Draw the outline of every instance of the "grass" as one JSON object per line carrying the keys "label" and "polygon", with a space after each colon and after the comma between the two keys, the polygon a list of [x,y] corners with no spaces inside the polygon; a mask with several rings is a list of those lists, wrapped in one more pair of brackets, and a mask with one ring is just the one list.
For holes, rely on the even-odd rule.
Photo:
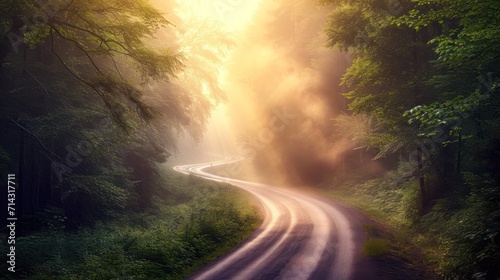
{"label": "grass", "polygon": [[247,193],[225,184],[216,183],[189,176],[182,176],[166,171],[163,183],[169,196],[154,198],[155,207],[143,213],[131,213],[117,217],[111,221],[98,223],[93,228],[83,228],[74,233],[51,230],[38,232],[16,239],[17,254],[15,279],[103,279],[182,279],[217,257],[225,253],[244,240],[260,225],[261,221],[257,204]]}
{"label": "grass", "polygon": [[368,238],[365,242],[363,248],[364,254],[369,257],[374,257],[382,255],[388,252],[390,248],[390,241],[386,239],[378,238]]}
{"label": "grass", "polygon": [[368,237],[363,245],[363,250],[364,254],[368,257],[375,257],[383,255],[387,253],[391,250],[392,244],[391,240],[384,237],[388,235],[375,224],[362,224],[361,227],[366,232]]}
{"label": "grass", "polygon": [[[378,225],[361,225],[368,237],[363,248],[366,255],[372,257],[378,256],[389,253],[394,253],[406,259],[411,254],[413,258],[421,258],[421,256],[414,256],[421,253],[414,249],[417,244],[419,246],[417,234],[410,229],[417,212],[417,207],[415,203],[417,187],[414,182],[400,180],[398,174],[402,170],[389,172],[383,177],[370,179],[346,181],[340,184],[337,181],[336,184],[326,188],[326,195],[335,199],[353,206],[370,216]],[[419,239],[422,240],[421,234]]]}

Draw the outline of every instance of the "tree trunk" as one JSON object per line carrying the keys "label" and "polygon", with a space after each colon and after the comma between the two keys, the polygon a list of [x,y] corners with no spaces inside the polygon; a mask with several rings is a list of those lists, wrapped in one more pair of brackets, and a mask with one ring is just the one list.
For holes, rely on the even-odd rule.
{"label": "tree trunk", "polygon": [[456,170],[456,174],[457,176],[460,175],[461,166],[462,154],[462,135],[461,131],[459,131],[458,138],[458,148],[457,159]]}
{"label": "tree trunk", "polygon": [[20,128],[19,141],[19,151],[18,174],[18,183],[16,187],[16,196],[17,208],[16,215],[18,220],[22,220],[23,216],[23,199],[24,177],[25,154],[25,131]]}
{"label": "tree trunk", "polygon": [[426,204],[427,195],[426,192],[425,185],[425,181],[423,169],[423,155],[422,150],[420,146],[418,146],[417,151],[418,170],[419,182],[420,198],[421,206],[422,210]]}

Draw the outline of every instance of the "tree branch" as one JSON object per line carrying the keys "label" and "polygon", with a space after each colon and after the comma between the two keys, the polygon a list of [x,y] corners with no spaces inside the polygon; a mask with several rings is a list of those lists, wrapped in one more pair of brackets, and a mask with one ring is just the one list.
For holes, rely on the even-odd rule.
{"label": "tree branch", "polygon": [[53,27],[53,28],[59,36],[63,39],[74,43],[76,47],[82,51],[89,60],[94,67],[97,71],[99,73],[104,77],[107,77],[101,70],[97,65],[90,55],[89,55],[88,51],[83,48],[78,42],[72,39],[65,37],[58,29]]}
{"label": "tree branch", "polygon": [[49,93],[45,86],[37,79],[27,67],[18,64],[18,63],[11,61],[3,61],[3,63],[11,63],[18,66],[19,67],[23,68],[39,85],[43,88],[46,94],[46,96],[49,96]]}
{"label": "tree branch", "polygon": [[[8,119],[12,122],[17,126],[32,136],[33,136],[33,138],[37,140],[37,141],[44,150],[50,154],[56,157],[57,158],[62,159],[64,158],[60,156],[49,150],[43,143],[39,138],[37,135],[30,131],[26,128],[17,122],[13,119],[5,115],[3,116]],[[53,163],[55,161],[50,157],[46,155]]]}

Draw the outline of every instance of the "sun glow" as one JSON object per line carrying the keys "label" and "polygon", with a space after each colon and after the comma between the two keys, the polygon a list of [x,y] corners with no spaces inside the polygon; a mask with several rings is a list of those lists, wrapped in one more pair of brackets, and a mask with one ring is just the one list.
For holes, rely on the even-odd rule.
{"label": "sun glow", "polygon": [[[180,152],[190,154],[191,162],[202,161],[202,155],[237,156],[244,157],[245,173],[252,172],[261,176],[271,176],[277,180],[284,179],[295,182],[301,182],[303,178],[315,180],[321,170],[334,168],[342,159],[340,155],[350,147],[346,145],[332,145],[329,135],[331,127],[330,116],[335,115],[340,105],[331,101],[337,101],[333,96],[337,93],[341,75],[338,65],[343,55],[324,48],[320,31],[328,11],[321,10],[306,0],[275,0],[271,1],[246,0],[176,0],[175,14],[182,53],[186,55],[186,68],[198,70],[185,79],[188,86],[207,81],[202,88],[190,88],[212,98],[219,107],[212,107],[210,120],[207,125],[202,141],[196,145],[182,138]],[[220,91],[226,98],[213,99],[214,93]],[[252,169],[261,165],[272,171]]]}
{"label": "sun glow", "polygon": [[[235,134],[231,126],[236,118],[229,116],[227,104],[213,98],[214,92],[219,90],[224,93],[228,100],[233,93],[227,87],[228,72],[233,63],[232,54],[237,48],[245,31],[250,24],[260,4],[261,0],[175,0],[175,6],[174,10],[176,18],[173,24],[178,34],[180,48],[179,50],[184,56],[187,69],[198,69],[196,73],[189,75],[189,71],[179,76],[187,86],[202,82],[201,93],[218,106],[212,109],[210,120],[207,124],[202,143],[194,143],[188,136],[180,138],[180,152],[179,159],[182,163],[185,157],[192,160],[200,160],[205,155],[231,156],[237,154]],[[164,6],[166,3],[158,3],[158,6]]]}
{"label": "sun glow", "polygon": [[260,3],[260,0],[182,0],[178,0],[177,2],[180,8],[177,12],[192,19],[194,21],[204,22],[208,20],[219,23],[222,29],[232,32],[236,32],[246,26],[250,22],[254,12]]}

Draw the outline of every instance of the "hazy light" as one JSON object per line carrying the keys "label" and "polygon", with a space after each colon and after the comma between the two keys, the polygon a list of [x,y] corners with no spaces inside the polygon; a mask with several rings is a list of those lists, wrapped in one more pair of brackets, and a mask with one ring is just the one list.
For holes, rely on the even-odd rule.
{"label": "hazy light", "polygon": [[[179,46],[192,46],[181,51],[189,53],[190,66],[211,70],[205,71],[226,95],[225,105],[214,109],[203,140],[204,154],[239,155],[251,160],[257,166],[264,167],[257,172],[274,180],[282,178],[297,183],[313,183],[339,166],[344,166],[344,152],[352,150],[351,143],[342,137],[333,144],[330,136],[333,129],[331,119],[345,106],[339,85],[345,59],[342,54],[324,47],[325,38],[322,29],[328,13],[326,9],[315,5],[314,1],[302,0],[175,0],[177,4],[175,12],[182,22]],[[217,57],[204,59],[205,50]],[[188,146],[187,151],[193,155],[193,148]],[[192,74],[190,82],[196,80],[196,76]],[[208,87],[201,90],[207,95]],[[195,163],[200,158],[192,158]]]}
{"label": "hazy light", "polygon": [[203,21],[208,20],[215,21],[221,24],[226,31],[236,31],[244,27],[251,20],[252,16],[260,1],[261,0],[177,0],[177,2],[180,7],[180,14],[188,15],[190,17],[199,21]]}
{"label": "hazy light", "polygon": [[[252,22],[252,18],[261,0],[175,0],[176,5],[174,12],[181,22],[174,22],[179,33],[179,40],[180,50],[187,60],[186,65],[189,67],[185,70],[189,72],[190,67],[205,71],[220,88],[225,91],[231,60],[231,55],[236,48],[246,27]],[[236,141],[231,124],[238,116],[229,116],[226,104],[222,103],[212,110],[211,117],[201,143],[196,144],[187,136],[183,136],[179,139],[180,157],[183,158],[183,153],[194,162],[202,159],[204,154],[217,155],[233,155],[237,154],[235,146]],[[203,95],[210,96],[211,89],[207,83],[202,83],[201,91]],[[178,75],[188,83],[197,77],[195,75]],[[217,39],[217,35],[229,39],[232,44]],[[217,57],[204,57],[208,53],[213,54]],[[164,6],[163,3],[158,2],[157,6]],[[228,97],[232,94],[226,91]],[[164,8],[165,13],[169,11]]]}

